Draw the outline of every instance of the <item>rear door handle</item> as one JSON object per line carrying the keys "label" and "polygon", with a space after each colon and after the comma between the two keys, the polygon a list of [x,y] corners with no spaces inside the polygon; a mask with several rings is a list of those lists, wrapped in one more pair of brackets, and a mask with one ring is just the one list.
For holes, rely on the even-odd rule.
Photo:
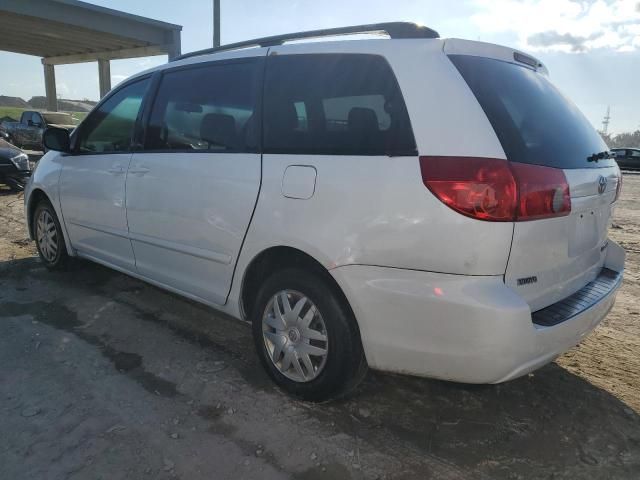
{"label": "rear door handle", "polygon": [[148,168],[140,165],[129,169],[129,173],[140,175],[143,175],[149,172],[151,170]]}
{"label": "rear door handle", "polygon": [[123,166],[119,164],[115,164],[109,169],[108,170],[109,173],[116,175],[120,174],[124,174],[125,170]]}

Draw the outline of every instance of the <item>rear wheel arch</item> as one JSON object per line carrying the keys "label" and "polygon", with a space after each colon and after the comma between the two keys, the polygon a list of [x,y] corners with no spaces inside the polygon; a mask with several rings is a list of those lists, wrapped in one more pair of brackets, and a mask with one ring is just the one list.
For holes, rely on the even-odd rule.
{"label": "rear wheel arch", "polygon": [[299,249],[287,246],[275,246],[264,250],[254,257],[245,270],[241,286],[240,299],[240,308],[242,319],[250,319],[258,291],[263,282],[271,275],[277,271],[289,268],[301,268],[317,275],[324,279],[338,297],[353,318],[359,331],[357,319],[345,294],[337,282],[324,266],[314,257]]}

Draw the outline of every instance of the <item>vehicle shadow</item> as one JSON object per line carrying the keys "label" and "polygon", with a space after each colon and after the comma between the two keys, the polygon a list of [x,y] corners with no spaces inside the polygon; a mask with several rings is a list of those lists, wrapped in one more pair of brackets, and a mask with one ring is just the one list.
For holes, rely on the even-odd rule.
{"label": "vehicle shadow", "polygon": [[[306,413],[337,434],[346,434],[373,448],[403,458],[430,457],[450,466],[477,473],[478,478],[630,478],[640,478],[640,416],[611,394],[553,363],[528,376],[500,385],[476,386],[371,372],[356,392],[344,399],[322,404],[298,404]],[[189,341],[225,355],[229,364],[235,367],[250,385],[264,391],[264,395],[283,395],[272,386],[255,357],[249,328],[209,309],[121,274],[88,262],[75,262],[68,273],[48,273],[50,280],[74,291],[73,296],[80,289],[88,295],[106,295],[137,309],[141,319],[159,323]],[[30,284],[34,275],[46,272],[36,259],[24,259],[0,263],[0,285],[11,283],[18,289]],[[160,310],[171,314],[171,321],[157,314]],[[220,318],[212,322],[212,315]]]}

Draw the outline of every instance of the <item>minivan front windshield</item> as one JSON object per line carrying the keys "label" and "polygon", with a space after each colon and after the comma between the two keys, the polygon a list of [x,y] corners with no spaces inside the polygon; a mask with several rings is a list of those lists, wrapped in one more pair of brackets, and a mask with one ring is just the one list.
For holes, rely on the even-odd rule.
{"label": "minivan front windshield", "polygon": [[516,162],[568,169],[605,167],[615,165],[615,159],[588,160],[594,155],[609,149],[596,130],[572,102],[565,97],[545,76],[527,67],[495,59],[464,55],[450,55],[449,57],[469,86],[486,114],[496,133],[509,160]]}

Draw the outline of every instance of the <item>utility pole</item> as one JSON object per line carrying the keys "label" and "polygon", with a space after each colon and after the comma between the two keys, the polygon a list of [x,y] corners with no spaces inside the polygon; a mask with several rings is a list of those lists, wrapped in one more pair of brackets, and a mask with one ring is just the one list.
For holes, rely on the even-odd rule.
{"label": "utility pole", "polygon": [[213,0],[213,47],[216,47],[220,46],[220,0]]}
{"label": "utility pole", "polygon": [[602,131],[604,135],[608,134],[608,129],[610,122],[611,117],[610,114],[610,106],[607,106],[607,111],[602,123]]}

